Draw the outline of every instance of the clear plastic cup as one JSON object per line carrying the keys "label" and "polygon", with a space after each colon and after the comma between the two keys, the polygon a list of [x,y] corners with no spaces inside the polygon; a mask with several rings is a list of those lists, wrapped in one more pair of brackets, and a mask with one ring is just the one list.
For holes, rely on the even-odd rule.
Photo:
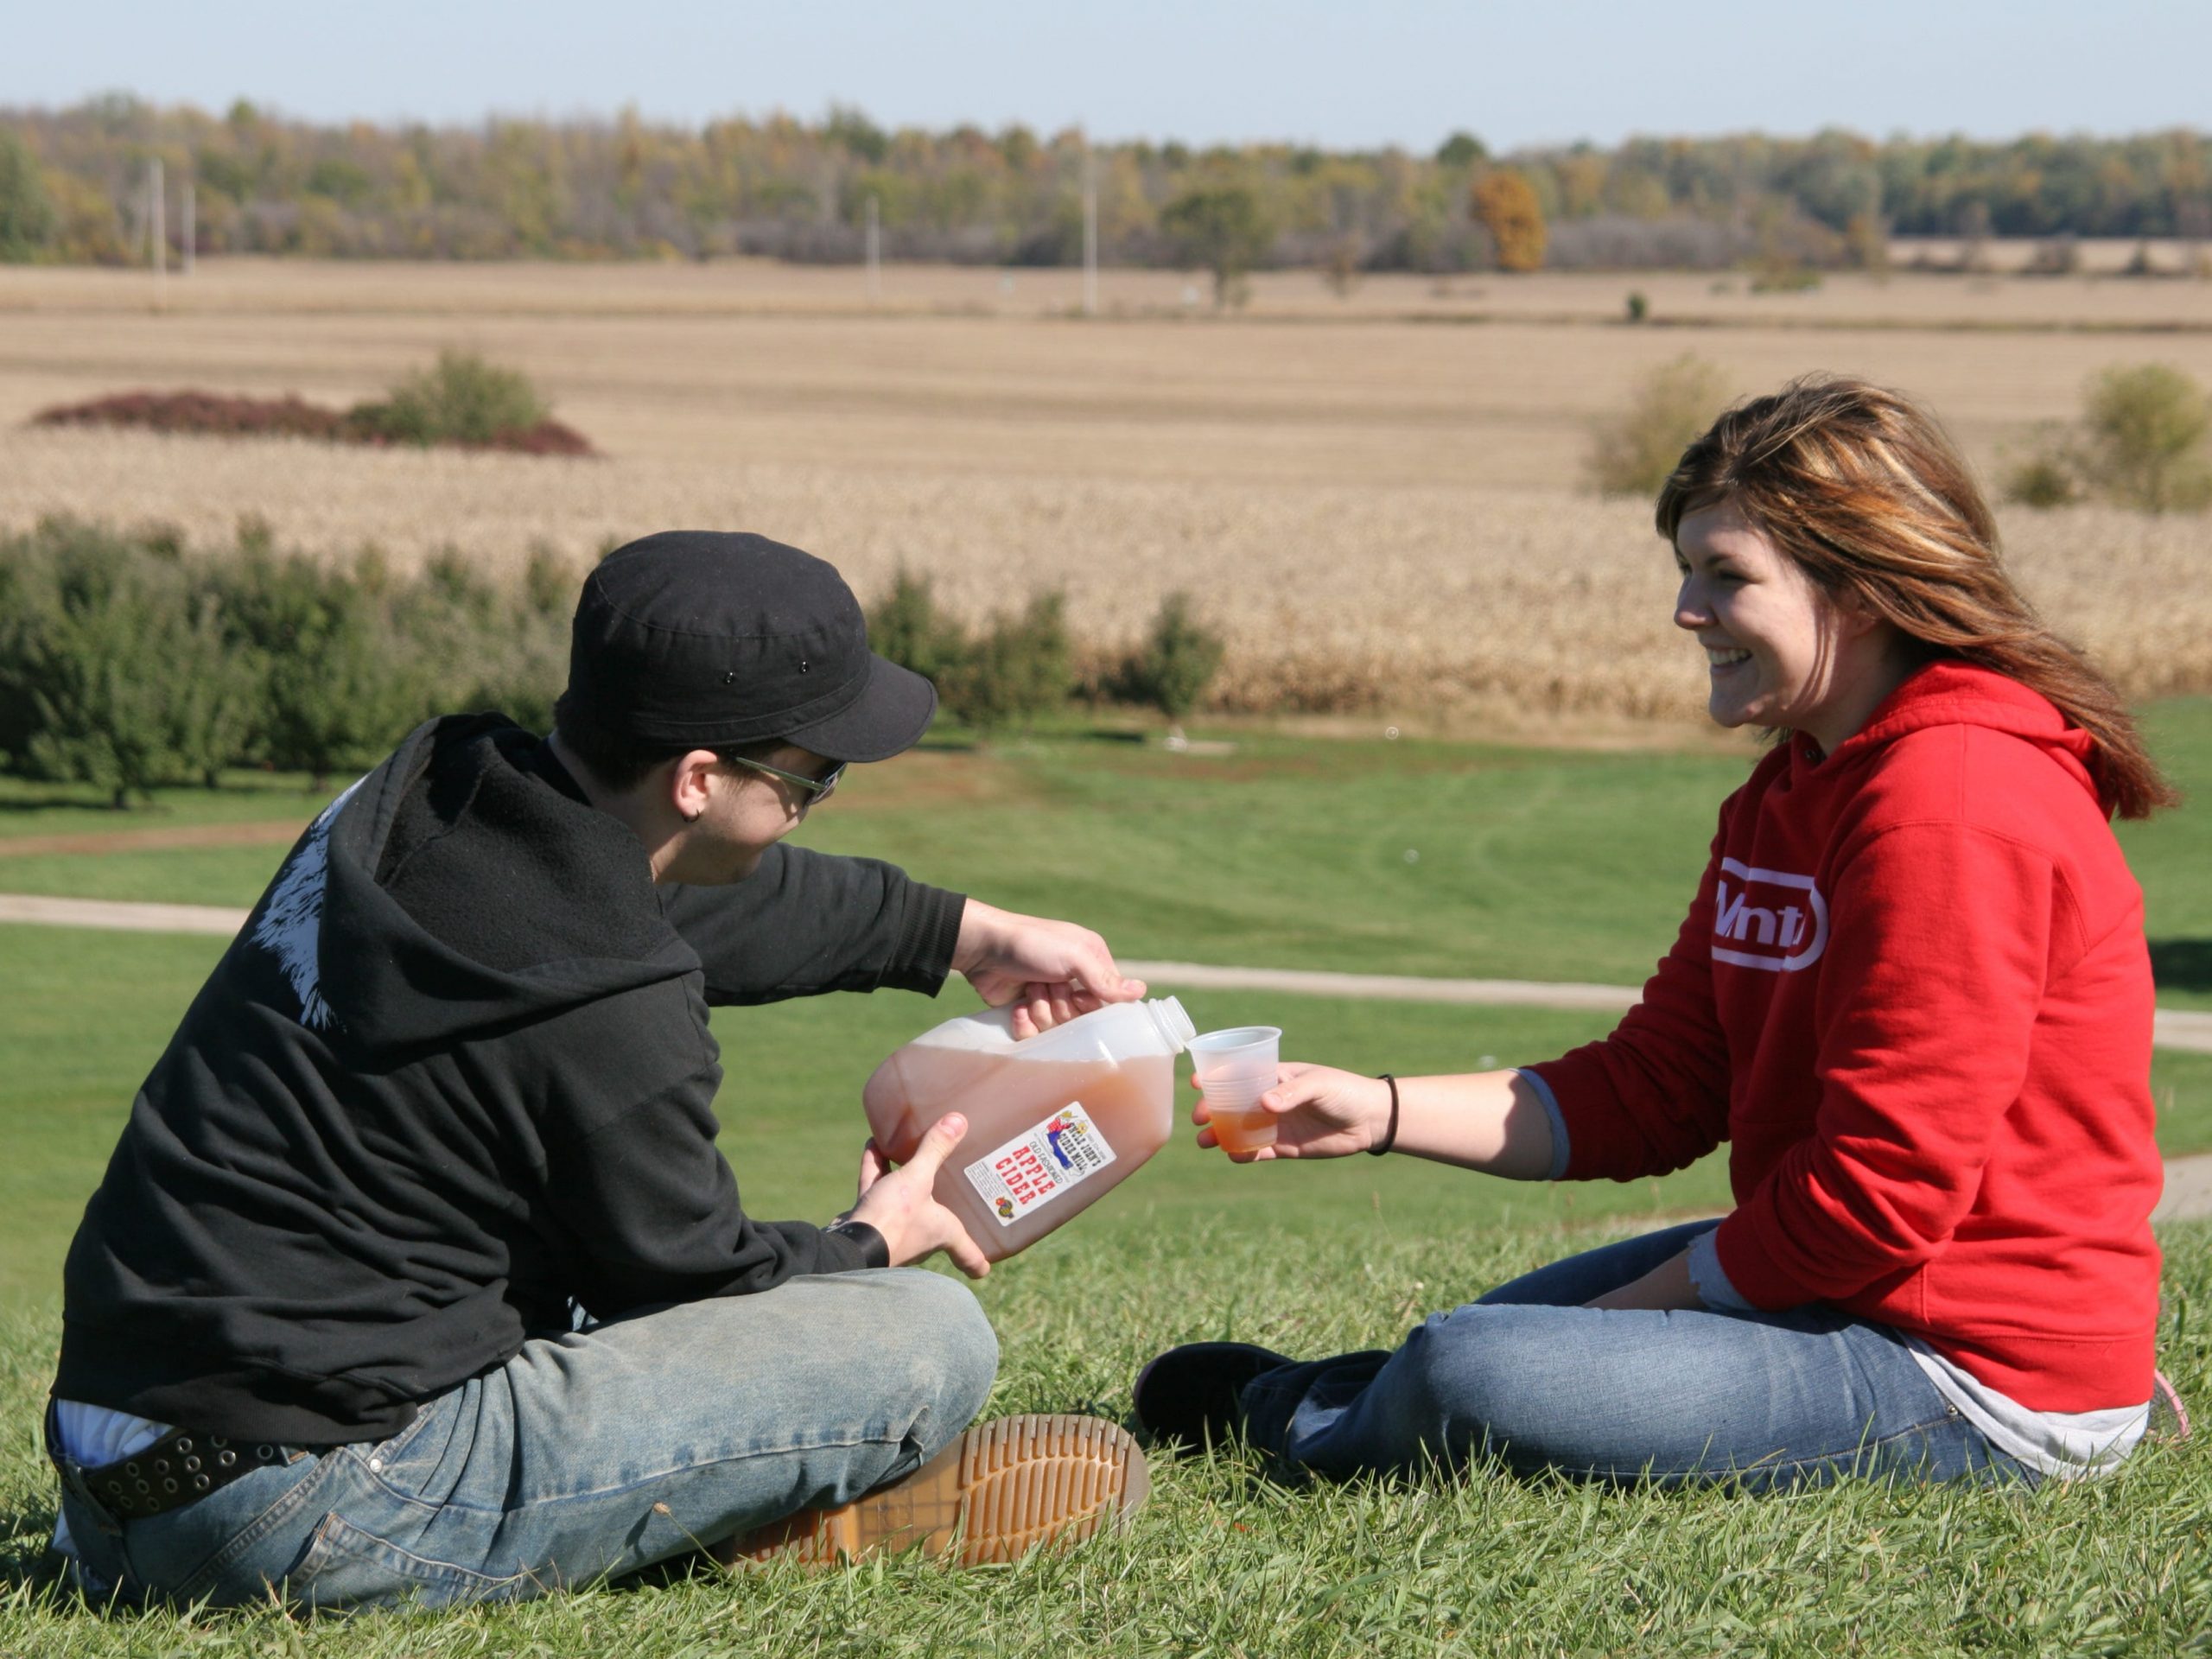
{"label": "clear plastic cup", "polygon": [[1277,1082],[1281,1029],[1253,1026],[1214,1032],[1195,1038],[1185,1046],[1192,1058],[1194,1077],[1204,1094],[1217,1139],[1224,1151],[1241,1154],[1272,1145],[1276,1139],[1277,1118],[1258,1105],[1259,1097]]}

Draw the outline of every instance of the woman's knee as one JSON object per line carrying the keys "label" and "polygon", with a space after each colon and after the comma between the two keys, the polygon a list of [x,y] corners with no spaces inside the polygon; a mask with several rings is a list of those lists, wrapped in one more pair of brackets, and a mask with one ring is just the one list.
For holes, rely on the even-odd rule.
{"label": "woman's knee", "polygon": [[1554,1386],[1547,1376],[1553,1356],[1542,1337],[1543,1316],[1560,1310],[1478,1305],[1433,1316],[1414,1332],[1388,1368],[1400,1407],[1425,1426],[1423,1439],[1435,1449],[1459,1455],[1503,1448],[1541,1413],[1542,1396]]}

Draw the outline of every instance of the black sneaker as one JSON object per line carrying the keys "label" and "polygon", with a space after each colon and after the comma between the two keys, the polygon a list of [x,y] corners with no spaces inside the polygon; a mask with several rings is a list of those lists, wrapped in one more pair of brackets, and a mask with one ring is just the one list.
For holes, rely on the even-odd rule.
{"label": "black sneaker", "polygon": [[1244,1386],[1260,1374],[1291,1362],[1286,1356],[1255,1344],[1229,1342],[1185,1344],[1157,1356],[1141,1370],[1134,1386],[1134,1411],[1141,1428],[1156,1443],[1179,1443],[1192,1449],[1224,1443],[1241,1430],[1243,1414],[1238,1399]]}

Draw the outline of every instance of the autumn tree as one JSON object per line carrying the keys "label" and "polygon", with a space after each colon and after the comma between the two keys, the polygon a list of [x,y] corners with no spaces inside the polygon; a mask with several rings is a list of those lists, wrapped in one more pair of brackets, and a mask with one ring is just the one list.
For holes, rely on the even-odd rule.
{"label": "autumn tree", "polygon": [[1213,276],[1215,303],[1218,308],[1242,298],[1244,276],[1267,251],[1273,239],[1273,229],[1255,193],[1242,184],[1213,184],[1190,188],[1169,203],[1160,213],[1160,226],[1184,266],[1205,268]]}
{"label": "autumn tree", "polygon": [[1501,270],[1527,273],[1542,268],[1548,236],[1541,204],[1534,188],[1522,173],[1510,168],[1488,171],[1473,186],[1470,202],[1474,218],[1489,232],[1496,245]]}

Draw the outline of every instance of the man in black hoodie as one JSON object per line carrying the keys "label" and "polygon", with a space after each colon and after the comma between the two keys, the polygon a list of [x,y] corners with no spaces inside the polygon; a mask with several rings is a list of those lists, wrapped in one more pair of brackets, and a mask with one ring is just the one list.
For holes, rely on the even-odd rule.
{"label": "man in black hoodie", "polygon": [[1143,1460],[1121,1430],[1087,1418],[1005,1419],[955,1441],[988,1395],[996,1345],[974,1299],[950,1280],[905,1267],[942,1249],[974,1275],[987,1264],[930,1186],[965,1125],[948,1116],[897,1172],[867,1147],[856,1205],[829,1225],[751,1219],[715,1142],[721,1062],[708,1007],[887,985],[933,993],[954,969],[1031,1027],[1139,994],[1096,935],[918,885],[892,867],[780,844],[849,764],[887,759],[918,741],[936,709],[929,683],[868,652],[860,608],[831,566],[760,537],[682,531],[649,537],[613,554],[588,578],[574,624],[569,683],[549,741],[490,715],[433,720],[328,807],[298,842],[147,1080],[67,1257],[64,1340],[47,1433],[63,1490],[56,1544],[96,1594],[231,1603],[280,1593],[315,1606],[522,1597],[715,1544],[725,1556],[962,1539],[970,1560],[1088,1530],[1142,1497]]}

